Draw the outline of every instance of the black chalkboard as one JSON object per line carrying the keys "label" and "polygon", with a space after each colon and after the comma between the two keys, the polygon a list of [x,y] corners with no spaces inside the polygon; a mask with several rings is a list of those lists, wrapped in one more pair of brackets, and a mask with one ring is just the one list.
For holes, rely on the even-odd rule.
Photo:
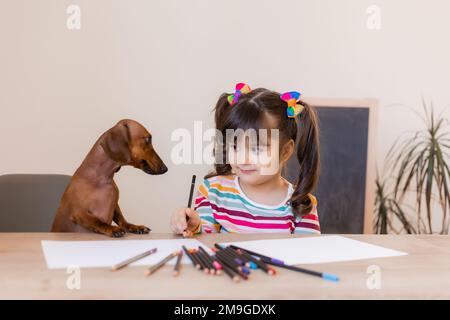
{"label": "black chalkboard", "polygon": [[[363,233],[364,229],[365,196],[366,192],[366,171],[368,144],[369,114],[369,107],[336,107],[314,106],[319,119],[320,133],[320,144],[321,166],[320,178],[317,190],[314,194],[318,200],[318,211],[322,233]],[[299,164],[295,155],[288,161],[285,176],[288,180],[294,183],[298,177]]]}

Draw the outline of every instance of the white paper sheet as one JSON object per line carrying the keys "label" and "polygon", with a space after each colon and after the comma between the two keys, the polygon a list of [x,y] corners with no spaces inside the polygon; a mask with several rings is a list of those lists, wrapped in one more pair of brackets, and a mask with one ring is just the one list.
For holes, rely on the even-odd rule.
{"label": "white paper sheet", "polygon": [[[89,267],[110,267],[125,260],[149,250],[153,248],[157,248],[157,252],[131,264],[130,266],[151,265],[155,264],[174,251],[181,250],[183,244],[188,248],[198,248],[200,245],[210,253],[212,252],[205,246],[195,239],[168,239],[166,240],[124,240],[78,241],[41,241],[43,252],[47,263],[47,267],[51,269],[62,268],[67,268],[68,266]],[[191,263],[188,257],[184,253],[182,263],[188,264]],[[168,264],[174,264],[177,258],[173,258]]]}
{"label": "white paper sheet", "polygon": [[284,261],[287,264],[307,264],[324,263],[356,260],[398,256],[407,255],[407,253],[393,250],[340,236],[321,236],[317,237],[278,239],[221,243],[225,245],[232,244],[264,255]]}

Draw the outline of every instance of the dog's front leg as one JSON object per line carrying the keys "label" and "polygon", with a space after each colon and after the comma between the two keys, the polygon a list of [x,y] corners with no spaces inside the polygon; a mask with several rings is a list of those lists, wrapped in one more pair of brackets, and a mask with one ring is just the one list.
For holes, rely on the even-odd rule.
{"label": "dog's front leg", "polygon": [[83,227],[88,230],[98,233],[104,234],[113,237],[121,237],[125,234],[125,230],[120,227],[108,225],[89,213],[88,212],[83,214],[79,214],[71,216],[71,221]]}
{"label": "dog's front leg", "polygon": [[116,205],[114,212],[113,220],[119,227],[124,229],[131,233],[140,234],[148,234],[151,230],[151,229],[143,225],[135,225],[127,222],[123,215],[119,205]]}

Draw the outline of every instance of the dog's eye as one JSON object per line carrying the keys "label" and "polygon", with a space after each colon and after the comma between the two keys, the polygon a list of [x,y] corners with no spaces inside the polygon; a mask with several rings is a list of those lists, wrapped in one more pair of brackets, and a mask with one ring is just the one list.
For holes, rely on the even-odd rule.
{"label": "dog's eye", "polygon": [[146,144],[151,144],[152,142],[152,137],[150,136],[144,138]]}

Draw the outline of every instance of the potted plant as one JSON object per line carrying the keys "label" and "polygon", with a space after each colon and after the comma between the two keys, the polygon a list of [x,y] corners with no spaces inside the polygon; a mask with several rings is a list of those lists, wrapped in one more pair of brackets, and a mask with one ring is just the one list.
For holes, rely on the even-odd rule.
{"label": "potted plant", "polygon": [[[441,114],[435,115],[432,103],[428,106],[423,100],[424,117],[413,110],[424,121],[424,129],[414,132],[408,132],[398,138],[390,149],[386,157],[384,168],[384,176],[377,173],[376,186],[374,232],[385,234],[389,232],[400,233],[419,234],[426,233],[431,234],[435,233],[448,234],[450,221],[449,215],[450,199],[450,138],[449,121]],[[435,208],[442,212],[439,232],[433,228],[433,218],[436,218]]]}

